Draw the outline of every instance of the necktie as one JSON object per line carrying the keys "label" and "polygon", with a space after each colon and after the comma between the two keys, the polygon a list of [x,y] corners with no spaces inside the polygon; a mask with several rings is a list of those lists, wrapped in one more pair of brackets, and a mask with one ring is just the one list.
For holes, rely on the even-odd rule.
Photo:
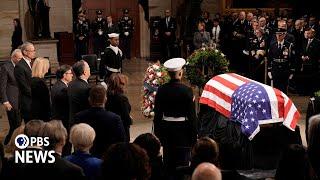
{"label": "necktie", "polygon": [[214,40],[216,43],[217,41],[217,27],[215,27]]}
{"label": "necktie", "polygon": [[278,43],[278,49],[281,50],[282,48],[282,47],[281,43]]}
{"label": "necktie", "polygon": [[310,39],[309,38],[306,48],[307,51],[310,45],[312,40]]}
{"label": "necktie", "polygon": [[169,18],[167,16],[166,20],[166,24],[168,28],[169,21]]}

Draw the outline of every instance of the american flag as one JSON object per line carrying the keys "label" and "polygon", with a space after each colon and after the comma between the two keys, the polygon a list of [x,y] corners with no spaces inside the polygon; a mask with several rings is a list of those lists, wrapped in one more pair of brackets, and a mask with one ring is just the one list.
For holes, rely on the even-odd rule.
{"label": "american flag", "polygon": [[284,125],[291,130],[294,131],[297,123],[300,117],[300,114],[290,98],[288,98],[286,94],[275,88],[255,81],[234,73],[229,73],[223,74],[214,77],[206,83],[200,99],[200,103],[208,105],[229,119],[240,123],[242,131],[251,141],[260,130],[259,124],[266,124],[270,123],[283,122]]}

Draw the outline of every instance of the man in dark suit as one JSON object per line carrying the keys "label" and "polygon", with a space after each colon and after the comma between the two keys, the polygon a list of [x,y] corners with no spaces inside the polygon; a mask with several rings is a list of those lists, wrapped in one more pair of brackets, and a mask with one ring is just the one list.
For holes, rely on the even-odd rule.
{"label": "man in dark suit", "polygon": [[106,96],[106,92],[105,88],[101,85],[97,85],[90,90],[89,103],[90,101],[91,108],[80,112],[75,115],[74,120],[75,123],[86,123],[93,127],[96,133],[96,138],[93,145],[91,149],[91,153],[96,157],[101,158],[103,154],[110,145],[115,143],[122,142],[126,142],[126,135],[124,129],[123,124],[119,116],[114,113],[105,110]]}
{"label": "man in dark suit", "polygon": [[181,58],[174,58],[165,62],[164,65],[168,70],[169,75],[171,78],[170,82],[159,87],[155,99],[155,104],[154,130],[155,134],[160,140],[163,147],[163,151],[164,165],[170,176],[174,176],[175,170],[177,166],[187,166],[190,159],[190,151],[195,142],[197,137],[196,126],[196,117],[193,92],[191,88],[184,85],[181,82],[183,71],[182,67],[185,63],[185,60]]}
{"label": "man in dark suit", "polygon": [[51,90],[52,113],[53,120],[54,119],[62,120],[63,124],[68,131],[70,127],[69,120],[69,107],[67,89],[68,85],[72,80],[73,75],[72,71],[72,67],[68,65],[64,65],[60,66],[56,73],[57,81],[53,86]]}
{"label": "man in dark suit", "polygon": [[22,118],[24,119],[25,123],[29,121],[31,118],[31,100],[32,102],[31,93],[31,83],[32,67],[31,63],[35,57],[35,48],[33,44],[29,42],[25,42],[21,47],[21,50],[23,55],[23,59],[17,63],[14,69],[14,75],[18,84],[19,92],[19,106]]}
{"label": "man in dark suit", "polygon": [[88,80],[91,74],[90,73],[90,68],[87,62],[83,60],[80,60],[74,64],[72,68],[74,73],[76,77],[76,79],[70,82],[68,87],[69,109],[69,113],[70,125],[74,124],[73,123],[72,120],[74,119],[74,115],[79,112],[88,108],[89,108],[89,104],[88,101],[90,85],[89,85],[87,80]]}
{"label": "man in dark suit", "polygon": [[108,47],[110,45],[110,41],[107,39],[109,39],[108,34],[115,33],[119,33],[119,30],[118,25],[113,23],[112,16],[110,15],[107,16],[106,32],[106,46],[104,47]]}
{"label": "man in dark suit", "polygon": [[231,53],[230,64],[230,66],[234,68],[242,73],[248,72],[247,71],[246,66],[243,66],[242,63],[245,62],[245,58],[242,52],[246,45],[246,35],[249,28],[247,20],[244,18],[246,18],[246,14],[243,10],[241,13],[240,11],[238,18],[234,21],[232,29],[232,43],[230,47],[233,51],[233,53]]}
{"label": "man in dark suit", "polygon": [[317,32],[313,29],[308,28],[305,32],[307,37],[308,38],[303,41],[302,46],[302,52],[300,56],[300,60],[301,68],[299,71],[299,78],[297,79],[298,83],[298,87],[299,93],[310,96],[313,93],[317,90],[319,90],[320,86],[316,83],[312,83],[308,81],[309,79],[315,81],[313,82],[318,82],[319,80],[319,71],[320,49],[320,42],[319,40],[315,38],[316,33]]}
{"label": "man in dark suit", "polygon": [[13,51],[11,56],[11,60],[7,62],[2,66],[1,65],[0,78],[0,90],[1,102],[4,106],[7,113],[10,128],[8,133],[4,141],[5,146],[9,141],[13,132],[16,128],[20,126],[21,122],[21,120],[19,112],[19,105],[18,101],[19,97],[19,90],[14,74],[14,66],[21,60],[23,56],[21,50],[17,49]]}
{"label": "man in dark suit", "polygon": [[160,25],[161,38],[162,54],[162,62],[172,57],[173,57],[173,49],[174,43],[176,40],[176,34],[177,24],[175,18],[174,19],[171,15],[171,11],[167,9],[166,11],[165,9],[165,17],[161,20]]}

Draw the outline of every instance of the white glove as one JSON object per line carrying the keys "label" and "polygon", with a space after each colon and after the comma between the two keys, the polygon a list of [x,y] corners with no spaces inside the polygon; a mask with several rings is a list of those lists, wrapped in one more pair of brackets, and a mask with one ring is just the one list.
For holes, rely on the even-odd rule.
{"label": "white glove", "polygon": [[124,32],[124,35],[127,36],[129,35],[129,32]]}
{"label": "white glove", "polygon": [[289,79],[290,81],[293,77],[293,74],[290,74]]}
{"label": "white glove", "polygon": [[249,55],[249,51],[247,50],[243,50],[242,53],[246,55]]}
{"label": "white glove", "polygon": [[271,72],[268,72],[268,76],[271,80],[272,79],[272,75]]}

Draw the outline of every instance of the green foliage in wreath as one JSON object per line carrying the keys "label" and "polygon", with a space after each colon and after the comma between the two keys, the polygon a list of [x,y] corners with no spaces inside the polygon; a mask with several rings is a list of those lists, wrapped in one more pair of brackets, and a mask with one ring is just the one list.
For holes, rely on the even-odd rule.
{"label": "green foliage in wreath", "polygon": [[320,90],[314,93],[315,97],[320,97]]}
{"label": "green foliage in wreath", "polygon": [[186,71],[186,77],[192,85],[195,85],[199,87],[203,87],[207,81],[211,79],[214,76],[224,73],[228,72],[229,61],[228,61],[223,53],[219,50],[211,48],[202,48],[197,50],[196,50],[187,58]]}

